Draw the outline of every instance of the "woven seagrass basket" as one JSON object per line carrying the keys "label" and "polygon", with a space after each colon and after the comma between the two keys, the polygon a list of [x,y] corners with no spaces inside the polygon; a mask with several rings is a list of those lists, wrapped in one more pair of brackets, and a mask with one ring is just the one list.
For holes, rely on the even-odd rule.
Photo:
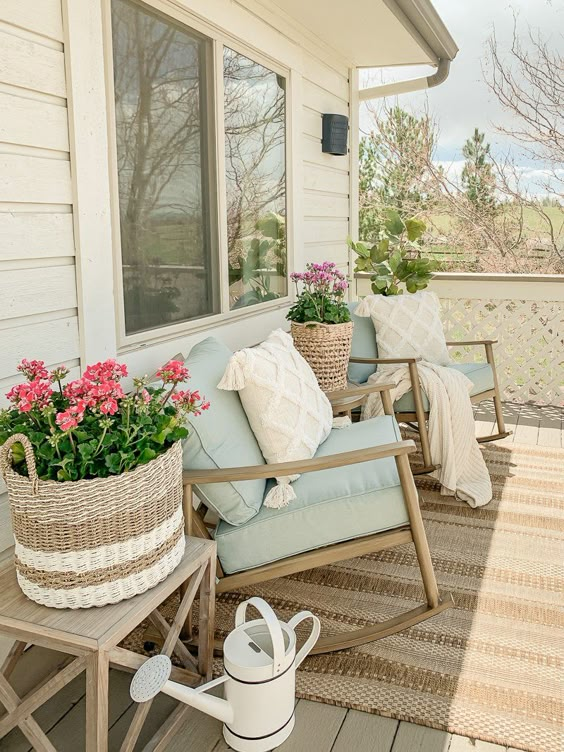
{"label": "woven seagrass basket", "polygon": [[[18,582],[26,596],[43,605],[58,608],[86,608],[119,602],[150,589],[168,576],[182,560],[185,544],[182,505],[182,451],[180,441],[150,462],[123,474],[105,478],[63,482],[39,480],[32,447],[26,436],[15,433],[0,449],[0,468],[7,485],[15,543],[15,563]],[[17,442],[23,444],[29,477],[22,476],[12,468],[10,447]]]}
{"label": "woven seagrass basket", "polygon": [[323,391],[328,392],[346,388],[347,384],[347,372],[351,349],[353,329],[353,321],[339,324],[305,323],[291,322],[291,332],[296,348],[310,365],[316,376],[320,387]]}

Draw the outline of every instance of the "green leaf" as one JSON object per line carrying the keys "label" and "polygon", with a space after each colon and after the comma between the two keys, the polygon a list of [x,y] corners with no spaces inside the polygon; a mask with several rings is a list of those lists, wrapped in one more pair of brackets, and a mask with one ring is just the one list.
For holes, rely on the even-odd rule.
{"label": "green leaf", "polygon": [[90,442],[88,443],[82,443],[78,445],[78,450],[80,454],[83,459],[87,459],[91,457],[94,453],[96,446],[95,442]]}
{"label": "green leaf", "polygon": [[23,446],[21,443],[17,442],[17,443],[13,444],[11,450],[12,456],[12,460],[13,464],[19,464],[25,460],[25,454]]}
{"label": "green leaf", "polygon": [[362,258],[369,258],[371,254],[370,255],[370,251],[366,245],[360,242],[351,244],[352,249]]}
{"label": "green leaf", "polygon": [[405,225],[407,232],[408,239],[411,241],[415,241],[419,239],[424,233],[426,229],[426,224],[421,220],[414,218],[405,220]]}
{"label": "green leaf", "polygon": [[399,250],[395,250],[390,256],[388,262],[391,270],[394,274],[402,260],[401,254]]}
{"label": "green leaf", "polygon": [[182,426],[178,426],[170,433],[168,438],[173,442],[187,438],[189,434],[189,432],[186,428]]}
{"label": "green leaf", "polygon": [[398,212],[394,210],[390,210],[386,213],[388,218],[384,224],[387,232],[391,235],[398,237],[404,232],[405,226]]}
{"label": "green leaf", "polygon": [[154,459],[157,455],[156,451],[148,447],[147,446],[140,454],[138,458],[138,464],[145,464],[149,462]]}
{"label": "green leaf", "polygon": [[109,469],[111,473],[115,474],[119,473],[121,465],[121,458],[120,454],[116,452],[109,453],[105,457],[105,466]]}

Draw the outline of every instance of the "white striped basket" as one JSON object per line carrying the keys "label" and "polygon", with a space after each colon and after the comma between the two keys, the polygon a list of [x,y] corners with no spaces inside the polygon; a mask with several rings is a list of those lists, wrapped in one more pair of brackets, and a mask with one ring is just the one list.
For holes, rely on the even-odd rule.
{"label": "white striped basket", "polygon": [[[182,505],[182,451],[180,441],[150,462],[126,473],[105,478],[63,482],[40,480],[37,475],[32,445],[24,434],[14,434],[0,448],[0,468],[7,485],[15,543],[15,566],[20,587],[30,599],[44,605],[57,608],[87,608],[115,603],[144,592],[166,578],[181,561],[185,545]],[[10,448],[20,442],[24,448],[29,477],[21,475],[12,468]]]}

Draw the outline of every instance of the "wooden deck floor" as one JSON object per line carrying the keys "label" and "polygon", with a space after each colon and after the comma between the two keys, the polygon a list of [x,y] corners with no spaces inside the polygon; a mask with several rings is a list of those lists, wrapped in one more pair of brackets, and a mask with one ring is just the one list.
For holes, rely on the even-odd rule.
{"label": "wooden deck floor", "polygon": [[[290,739],[278,749],[282,752],[517,752],[512,749],[366,713],[300,700],[296,707],[296,727]],[[84,678],[79,676],[35,713],[34,717],[48,733],[51,741],[59,752],[80,752],[84,749],[83,734],[85,715],[84,701],[85,693]],[[515,432],[503,441],[555,447],[564,447],[564,410],[550,407],[544,408],[505,404],[507,427]],[[168,748],[168,752],[227,752],[228,748],[222,740],[220,723],[199,712],[189,710],[185,724]],[[130,675],[112,670],[110,685],[110,751],[117,752],[134,711],[128,692]],[[20,695],[24,694],[56,665],[57,654],[41,648],[30,648],[25,654],[13,676],[13,682]],[[146,743],[176,703],[166,696],[158,696],[140,740],[140,747]],[[30,745],[16,728],[0,741],[0,752],[29,752]],[[476,411],[477,433],[482,434],[493,431],[493,406],[484,402]]]}

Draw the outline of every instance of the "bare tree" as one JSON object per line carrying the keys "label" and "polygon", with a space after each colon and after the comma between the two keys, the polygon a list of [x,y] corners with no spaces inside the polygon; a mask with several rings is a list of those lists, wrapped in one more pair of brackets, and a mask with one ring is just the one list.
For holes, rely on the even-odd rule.
{"label": "bare tree", "polygon": [[547,192],[553,192],[564,200],[564,54],[564,39],[560,38],[558,47],[551,49],[546,41],[541,38],[540,31],[528,30],[526,47],[518,33],[517,19],[514,19],[512,41],[507,55],[503,54],[494,31],[487,43],[488,54],[484,73],[486,82],[501,104],[512,116],[515,125],[496,127],[499,131],[519,143],[530,156],[548,166],[553,180],[545,185]]}
{"label": "bare tree", "polygon": [[487,41],[487,57],[484,67],[484,79],[504,109],[511,115],[511,125],[498,125],[497,130],[520,145],[524,153],[541,165],[544,178],[540,178],[539,185],[550,200],[544,201],[530,197],[526,191],[519,189],[518,169],[502,169],[503,189],[507,196],[527,207],[536,218],[540,244],[549,250],[549,268],[559,272],[564,271],[564,42],[561,35],[552,49],[539,30],[534,31],[529,27],[525,35],[519,35],[517,18],[514,18],[513,35],[508,51],[505,55],[494,32]]}

